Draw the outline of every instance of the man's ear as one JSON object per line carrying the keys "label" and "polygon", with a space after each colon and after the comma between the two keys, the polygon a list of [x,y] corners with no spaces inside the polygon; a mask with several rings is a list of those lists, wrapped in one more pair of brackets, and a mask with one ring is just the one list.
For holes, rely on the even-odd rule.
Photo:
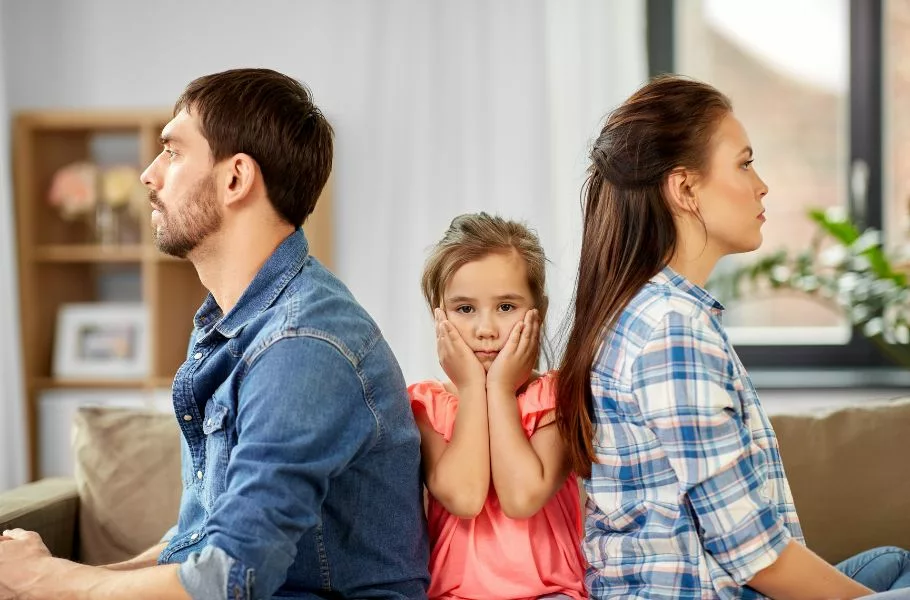
{"label": "man's ear", "polygon": [[224,192],[224,201],[225,207],[240,201],[249,195],[255,184],[259,173],[258,165],[252,157],[244,153],[238,153],[225,160],[225,167],[221,178]]}
{"label": "man's ear", "polygon": [[695,188],[697,181],[697,175],[693,172],[684,168],[680,167],[670,172],[664,185],[665,195],[668,202],[671,208],[675,214],[698,214],[699,210]]}

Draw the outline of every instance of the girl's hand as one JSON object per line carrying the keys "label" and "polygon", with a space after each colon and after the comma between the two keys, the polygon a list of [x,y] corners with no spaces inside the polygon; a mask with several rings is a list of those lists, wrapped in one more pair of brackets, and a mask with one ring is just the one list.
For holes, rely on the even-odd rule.
{"label": "girl's hand", "polygon": [[495,359],[490,367],[486,377],[487,388],[496,387],[507,390],[511,393],[516,392],[529,378],[537,360],[539,347],[540,324],[539,313],[535,308],[526,312],[523,319],[513,326],[506,344]]}
{"label": "girl's hand", "polygon": [[464,389],[473,385],[484,388],[486,374],[482,364],[464,341],[455,327],[446,319],[445,314],[441,308],[435,308],[434,314],[437,342],[437,351],[440,364],[448,377],[457,388]]}

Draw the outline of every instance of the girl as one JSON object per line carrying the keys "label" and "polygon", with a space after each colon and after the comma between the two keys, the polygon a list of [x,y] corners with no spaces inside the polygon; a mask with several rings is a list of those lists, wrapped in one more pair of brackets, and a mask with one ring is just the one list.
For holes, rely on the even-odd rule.
{"label": "girl", "polygon": [[753,168],[753,149],[727,98],[707,84],[668,75],[648,83],[611,114],[594,145],[585,194],[583,235],[574,317],[558,381],[558,426],[565,437],[573,469],[585,478],[587,583],[593,598],[855,598],[909,579],[907,552],[892,548],[866,553],[840,566],[859,583],[806,549],[774,433],[754,389],[721,324],[723,308],[703,287],[717,261],[724,255],[755,250],[761,244],[766,186]]}
{"label": "girl", "polygon": [[480,599],[585,598],[583,560],[580,550],[580,510],[577,481],[568,468],[565,450],[554,423],[555,388],[554,373],[535,374],[540,348],[540,331],[547,308],[544,253],[536,236],[522,225],[480,212],[456,217],[428,259],[422,278],[422,290],[435,318],[438,360],[450,381],[423,381],[409,386],[412,406],[422,437],[423,464],[428,492],[428,518],[431,546],[429,598]]}

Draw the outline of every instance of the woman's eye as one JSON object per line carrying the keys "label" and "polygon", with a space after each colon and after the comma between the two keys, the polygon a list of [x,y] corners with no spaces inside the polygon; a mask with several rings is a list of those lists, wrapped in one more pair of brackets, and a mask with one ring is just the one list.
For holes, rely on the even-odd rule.
{"label": "woman's eye", "polygon": [[747,170],[750,169],[755,159],[751,159],[742,164],[742,168]]}

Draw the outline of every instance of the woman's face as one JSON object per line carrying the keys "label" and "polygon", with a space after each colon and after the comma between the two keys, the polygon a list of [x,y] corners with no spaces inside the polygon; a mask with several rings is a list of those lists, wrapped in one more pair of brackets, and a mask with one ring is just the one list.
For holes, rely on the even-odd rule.
{"label": "woman's face", "polygon": [[707,231],[709,244],[715,248],[720,255],[748,252],[758,248],[762,241],[761,228],[765,221],[763,199],[769,190],[753,167],[753,151],[745,130],[739,120],[731,113],[727,113],[720,123],[712,139],[712,148],[706,176],[698,184],[695,191],[699,210]]}

